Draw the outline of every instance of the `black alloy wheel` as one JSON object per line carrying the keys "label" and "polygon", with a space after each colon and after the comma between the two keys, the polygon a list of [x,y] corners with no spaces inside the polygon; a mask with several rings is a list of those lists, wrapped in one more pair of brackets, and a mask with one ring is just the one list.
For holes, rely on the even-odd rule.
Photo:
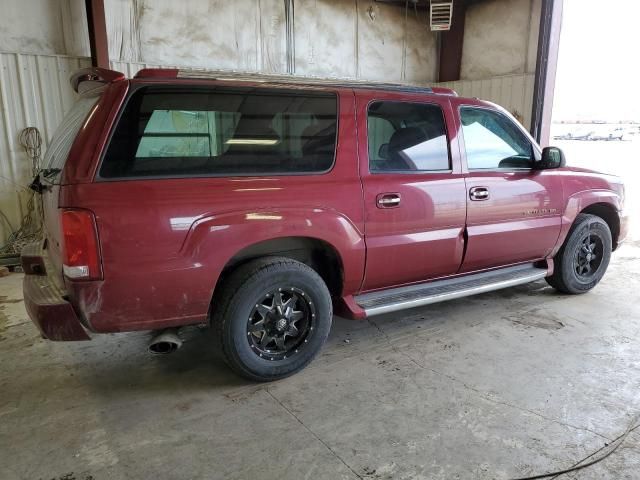
{"label": "black alloy wheel", "polygon": [[578,279],[585,282],[590,282],[597,273],[602,264],[604,248],[603,241],[597,233],[587,230],[578,244],[578,248],[575,250],[574,261],[574,266]]}
{"label": "black alloy wheel", "polygon": [[298,288],[292,287],[280,287],[266,293],[255,305],[249,317],[247,324],[247,334],[250,345],[256,355],[269,360],[282,360],[298,353],[303,345],[308,342],[308,337],[313,330],[316,316],[315,307],[308,294]]}
{"label": "black alloy wheel", "polygon": [[320,351],[330,331],[333,313],[331,296],[326,284],[317,272],[307,265],[292,259],[283,257],[264,257],[243,264],[222,280],[222,287],[213,297],[211,322],[217,333],[226,362],[239,375],[254,381],[271,381],[286,377],[304,368]]}
{"label": "black alloy wheel", "polygon": [[597,285],[606,272],[610,259],[612,248],[612,238],[611,231],[607,223],[600,217],[589,214],[579,214],[568,233],[564,243],[554,258],[554,273],[546,279],[551,286],[564,293],[576,294],[585,293]]}

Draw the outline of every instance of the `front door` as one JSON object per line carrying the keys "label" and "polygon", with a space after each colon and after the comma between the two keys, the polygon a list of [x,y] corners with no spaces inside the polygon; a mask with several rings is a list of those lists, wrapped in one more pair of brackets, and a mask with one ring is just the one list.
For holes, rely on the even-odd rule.
{"label": "front door", "polygon": [[465,154],[468,173],[466,181],[467,195],[467,223],[468,243],[461,272],[465,272],[542,259],[551,253],[560,232],[563,200],[562,188],[557,173],[532,169],[538,150],[526,133],[507,115],[498,111],[477,106],[460,105],[461,141]]}
{"label": "front door", "polygon": [[447,124],[454,126],[448,98],[440,99],[432,96],[416,97],[415,101],[406,101],[406,96],[387,93],[382,98],[365,92],[356,94],[357,103],[360,170],[363,184],[365,208],[366,269],[363,290],[370,290],[415,282],[456,273],[460,266],[464,249],[464,227],[466,211],[466,194],[464,178],[461,172],[457,143],[447,133]]}

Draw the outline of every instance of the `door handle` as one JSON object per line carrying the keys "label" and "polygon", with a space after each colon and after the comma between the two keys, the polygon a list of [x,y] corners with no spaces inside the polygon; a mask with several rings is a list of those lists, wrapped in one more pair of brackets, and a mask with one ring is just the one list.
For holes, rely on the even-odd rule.
{"label": "door handle", "polygon": [[477,186],[479,187],[472,187],[469,191],[469,196],[472,201],[480,201],[489,199],[490,195],[488,187]]}
{"label": "door handle", "polygon": [[390,208],[399,207],[401,199],[400,194],[396,193],[385,193],[377,195],[376,199],[376,203],[378,208]]}

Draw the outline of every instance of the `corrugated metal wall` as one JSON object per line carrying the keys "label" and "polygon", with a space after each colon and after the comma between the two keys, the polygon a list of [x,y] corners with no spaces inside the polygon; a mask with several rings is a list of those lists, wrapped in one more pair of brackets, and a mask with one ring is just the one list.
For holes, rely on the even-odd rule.
{"label": "corrugated metal wall", "polygon": [[29,192],[26,187],[31,178],[31,162],[19,142],[20,132],[27,127],[38,127],[45,142],[49,140],[63,116],[75,100],[75,94],[69,86],[69,77],[73,71],[90,65],[90,59],[81,57],[0,53],[0,105],[2,112],[0,119],[0,213],[0,247],[4,244],[12,228],[19,227],[21,219],[24,214]]}
{"label": "corrugated metal wall", "polygon": [[[12,228],[18,227],[25,210],[28,192],[26,188],[31,176],[31,162],[18,142],[20,133],[25,127],[35,126],[41,131],[44,140],[43,151],[58,124],[75,99],[68,80],[74,70],[90,66],[89,58],[78,57],[0,53],[0,104],[2,111],[0,118],[0,210],[7,218],[0,214],[0,246],[4,244]],[[462,96],[478,97],[496,102],[518,116],[526,127],[530,126],[534,78],[532,74],[524,74],[469,81],[448,82],[440,85],[453,88]],[[140,69],[157,66],[143,63],[113,62],[111,67],[131,77]]]}
{"label": "corrugated metal wall", "polygon": [[480,80],[465,80],[436,84],[444,87],[453,88],[461,97],[476,97],[496,103],[504,107],[517,117],[526,128],[530,130],[533,101],[534,84],[535,80],[534,74],[521,74],[502,76]]}

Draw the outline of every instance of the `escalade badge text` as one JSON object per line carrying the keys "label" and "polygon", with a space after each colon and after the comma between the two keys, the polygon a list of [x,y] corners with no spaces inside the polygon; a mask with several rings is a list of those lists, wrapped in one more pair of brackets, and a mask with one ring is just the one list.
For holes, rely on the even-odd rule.
{"label": "escalade badge text", "polygon": [[553,214],[557,212],[557,208],[544,208],[540,209],[525,210],[523,214],[526,216],[536,215],[540,215]]}

